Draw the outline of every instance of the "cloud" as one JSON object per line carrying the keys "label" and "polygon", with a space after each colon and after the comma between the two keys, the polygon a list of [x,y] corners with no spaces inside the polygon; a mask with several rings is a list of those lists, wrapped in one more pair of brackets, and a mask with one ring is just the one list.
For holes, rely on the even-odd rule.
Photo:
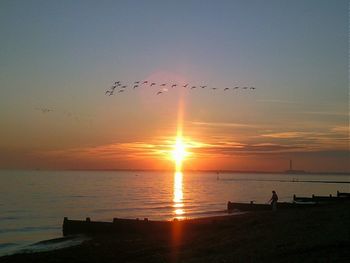
{"label": "cloud", "polygon": [[286,139],[297,138],[301,138],[307,135],[314,134],[311,132],[307,132],[293,131],[289,131],[287,132],[271,133],[267,134],[263,134],[261,135],[262,137],[277,138]]}
{"label": "cloud", "polygon": [[339,112],[323,111],[305,111],[301,113],[303,114],[318,115],[333,116],[348,117],[349,115],[350,114],[344,111],[345,112]]}
{"label": "cloud", "polygon": [[349,135],[350,128],[348,127],[350,126],[336,126],[332,128],[331,129],[332,132],[342,134]]}
{"label": "cloud", "polygon": [[294,101],[278,99],[263,99],[261,100],[255,100],[258,102],[266,103],[270,103],[285,104],[294,105],[298,106],[296,105],[301,105],[306,104],[298,101]]}
{"label": "cloud", "polygon": [[101,159],[117,159],[134,160],[139,159],[152,158],[167,157],[172,149],[172,145],[174,144],[174,140],[167,140],[163,138],[157,138],[159,139],[149,142],[137,141],[131,142],[115,143],[100,145],[84,147],[79,147],[67,149],[55,150],[47,150],[37,151],[32,154],[38,156],[42,156],[50,158],[77,159],[92,159],[96,160]]}
{"label": "cloud", "polygon": [[202,126],[221,127],[225,127],[242,128],[255,128],[256,126],[257,125],[247,124],[239,123],[221,122],[205,122],[193,121],[189,123],[193,124],[191,125]]}
{"label": "cloud", "polygon": [[218,144],[208,144],[205,146],[194,150],[196,156],[200,155],[201,156],[209,155],[210,156],[224,155],[245,154],[269,153],[277,153],[286,152],[299,151],[303,149],[300,146],[284,145],[270,143],[252,144],[243,144],[239,143],[235,144],[227,143],[220,143]]}

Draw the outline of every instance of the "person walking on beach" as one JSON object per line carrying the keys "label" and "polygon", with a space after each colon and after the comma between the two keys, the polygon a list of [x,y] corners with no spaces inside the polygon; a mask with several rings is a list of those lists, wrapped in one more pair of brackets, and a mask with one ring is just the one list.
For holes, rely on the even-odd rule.
{"label": "person walking on beach", "polygon": [[277,205],[278,197],[276,191],[273,190],[272,192],[272,196],[269,202],[271,203],[272,209],[274,211],[278,210],[277,209]]}

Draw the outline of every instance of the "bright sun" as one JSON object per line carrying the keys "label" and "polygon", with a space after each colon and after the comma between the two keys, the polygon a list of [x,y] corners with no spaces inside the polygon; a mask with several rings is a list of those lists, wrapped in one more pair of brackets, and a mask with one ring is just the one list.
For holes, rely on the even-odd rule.
{"label": "bright sun", "polygon": [[182,162],[188,154],[186,150],[186,146],[184,142],[183,141],[182,137],[178,136],[176,139],[176,142],[175,142],[173,151],[171,152],[173,160],[175,161],[176,169],[176,171],[181,171],[182,163]]}

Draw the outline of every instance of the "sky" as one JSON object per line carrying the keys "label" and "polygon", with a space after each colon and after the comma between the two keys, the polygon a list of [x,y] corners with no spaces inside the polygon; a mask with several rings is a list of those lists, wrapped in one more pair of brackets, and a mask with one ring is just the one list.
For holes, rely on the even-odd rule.
{"label": "sky", "polygon": [[[170,169],[175,165],[169,156],[180,127],[188,155],[183,165],[186,170],[241,170],[282,171],[289,168],[289,159],[293,160],[294,168],[317,172],[350,172],[349,159],[349,82],[348,75],[349,1],[314,0],[218,1],[131,1],[32,1],[2,0],[0,6],[0,168],[7,169]],[[109,96],[105,94],[116,80],[128,86],[123,92]],[[146,85],[132,89],[133,81],[146,81],[158,83],[153,88]],[[194,89],[180,87],[187,83],[198,88]],[[159,83],[166,83],[167,87],[161,88]],[[243,90],[244,86],[256,88]],[[174,89],[169,84],[178,84]]]}

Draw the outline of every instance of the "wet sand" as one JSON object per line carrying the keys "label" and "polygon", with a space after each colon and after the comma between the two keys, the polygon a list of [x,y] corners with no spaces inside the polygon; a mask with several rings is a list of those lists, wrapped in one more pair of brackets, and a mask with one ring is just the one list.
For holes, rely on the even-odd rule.
{"label": "wet sand", "polygon": [[176,222],[169,231],[157,231],[145,234],[123,234],[97,235],[77,246],[52,251],[27,254],[19,254],[0,258],[0,262],[129,262],[283,262],[347,262],[350,258],[350,202],[339,204],[334,204],[320,207],[304,208],[299,208],[274,212],[270,211],[255,212],[232,216],[207,218]]}

